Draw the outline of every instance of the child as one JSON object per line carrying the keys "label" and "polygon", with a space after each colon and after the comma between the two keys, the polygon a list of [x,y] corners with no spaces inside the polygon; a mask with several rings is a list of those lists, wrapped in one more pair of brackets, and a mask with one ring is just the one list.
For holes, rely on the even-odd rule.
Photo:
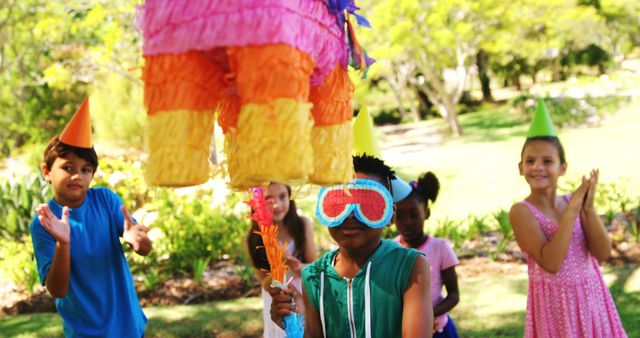
{"label": "child", "polygon": [[[300,274],[303,267],[316,259],[316,248],[313,235],[313,223],[310,218],[298,215],[295,201],[291,199],[291,187],[280,183],[271,183],[267,188],[265,197],[272,198],[273,216],[273,222],[279,227],[278,237],[280,243],[287,242],[287,263],[291,270],[293,279],[292,283],[299,292],[301,288]],[[263,244],[261,236],[253,232],[259,230],[257,223],[252,220],[252,227],[247,237],[247,244],[250,258],[255,269],[255,273],[261,284],[265,280],[266,274],[270,269],[264,249],[259,249]],[[264,327],[263,334],[265,338],[278,337],[285,337],[285,332],[271,320],[269,312],[271,305],[271,297],[265,289],[270,286],[266,285],[262,290],[262,295],[264,304],[263,311]]]}
{"label": "child", "polygon": [[[433,309],[428,299],[429,281],[429,263],[419,252],[401,247],[392,241],[381,239],[382,228],[390,223],[393,215],[393,201],[389,191],[394,172],[380,160],[370,156],[356,156],[353,161],[357,179],[349,184],[321,189],[317,204],[317,215],[322,224],[329,226],[329,232],[340,248],[326,254],[303,270],[303,292],[305,325],[305,335],[311,337],[431,337],[433,323]],[[293,290],[271,290],[274,300],[271,311],[273,321],[280,324],[282,317],[297,309],[295,305],[290,303],[295,294]]]}
{"label": "child", "polygon": [[530,186],[530,194],[524,201],[514,204],[510,212],[510,219],[518,245],[527,256],[529,284],[525,330],[525,337],[626,337],[613,301],[604,281],[597,262],[608,259],[611,249],[611,242],[599,216],[594,207],[594,200],[599,174],[598,170],[592,170],[589,178],[583,177],[580,185],[572,194],[557,196],[557,186],[559,177],[565,174],[567,166],[564,150],[554,130],[544,103],[540,100],[537,112],[521,152],[521,160],[518,165],[520,173]]}
{"label": "child", "polygon": [[121,236],[139,255],[147,255],[153,248],[147,234],[148,229],[134,221],[118,196],[107,188],[90,188],[90,183],[98,166],[97,155],[91,144],[88,105],[86,100],[60,136],[51,139],[45,150],[41,167],[42,175],[52,185],[53,197],[47,204],[41,204],[36,208],[37,214],[30,224],[30,228],[38,270],[41,282],[55,299],[57,311],[62,318],[65,337],[83,336],[102,337],[142,337],[147,320],[140,307],[133,283],[132,277],[119,240]]}
{"label": "child", "polygon": [[[459,301],[459,296],[457,278],[455,267],[459,262],[449,243],[443,239],[426,235],[423,230],[424,223],[430,216],[429,200],[432,204],[436,200],[440,186],[437,178],[431,171],[419,177],[418,181],[412,181],[409,185],[409,195],[397,203],[396,220],[399,235],[393,240],[405,247],[416,249],[424,253],[431,266],[430,277],[430,293],[434,308],[434,332],[433,337],[459,337],[454,323],[447,313],[453,309]],[[443,283],[447,291],[447,296],[443,298],[442,289]],[[392,183],[407,184],[399,178]],[[401,189],[396,189],[396,185],[393,185],[395,191]]]}

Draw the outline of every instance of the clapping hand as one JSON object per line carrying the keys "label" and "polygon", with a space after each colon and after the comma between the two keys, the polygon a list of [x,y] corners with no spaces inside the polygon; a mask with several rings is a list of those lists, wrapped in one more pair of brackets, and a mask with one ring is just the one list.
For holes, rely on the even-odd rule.
{"label": "clapping hand", "polygon": [[589,181],[583,176],[580,186],[575,190],[571,196],[568,207],[569,210],[573,210],[573,212],[579,213],[582,209],[585,202],[585,195],[586,197],[590,186]]}
{"label": "clapping hand", "polygon": [[597,185],[599,177],[599,169],[594,169],[590,171],[590,176],[588,180],[589,185],[586,194],[584,201],[583,207],[585,211],[590,211],[594,210],[594,201],[596,190]]}

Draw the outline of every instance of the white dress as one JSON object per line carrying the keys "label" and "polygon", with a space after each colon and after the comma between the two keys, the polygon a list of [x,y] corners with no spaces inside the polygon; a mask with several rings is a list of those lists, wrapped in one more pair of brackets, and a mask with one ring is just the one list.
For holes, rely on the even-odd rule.
{"label": "white dress", "polygon": [[[263,301],[263,320],[264,324],[263,337],[266,338],[282,338],[286,337],[285,332],[271,320],[270,313],[272,298],[264,288],[261,288],[261,290]],[[294,277],[291,283],[296,289],[299,292],[301,292],[301,278],[297,277]],[[295,249],[295,245],[293,241],[288,243],[287,248],[288,253],[292,255]],[[290,271],[288,271],[286,279],[290,278],[294,274]]]}

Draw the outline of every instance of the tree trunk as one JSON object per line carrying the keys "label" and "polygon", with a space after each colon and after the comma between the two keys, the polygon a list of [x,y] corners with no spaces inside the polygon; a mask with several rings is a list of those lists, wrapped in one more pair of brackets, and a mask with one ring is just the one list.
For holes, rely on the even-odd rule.
{"label": "tree trunk", "polygon": [[520,73],[519,72],[515,72],[512,76],[512,81],[511,81],[514,86],[515,86],[518,91],[522,91],[521,90]]}
{"label": "tree trunk", "polygon": [[457,114],[454,101],[453,103],[448,97],[443,100],[444,107],[447,111],[447,115],[446,119],[455,137],[460,137],[462,134],[462,128],[458,121]]}
{"label": "tree trunk", "polygon": [[490,79],[487,73],[488,67],[487,68],[488,60],[488,54],[481,48],[476,55],[476,63],[478,70],[478,74],[479,80],[481,84],[483,99],[483,101],[487,102],[491,102],[493,101],[490,84]]}
{"label": "tree trunk", "polygon": [[433,104],[428,97],[422,90],[420,90],[419,86],[415,85],[413,86],[414,90],[421,106],[423,106],[428,116],[428,114],[433,106]]}
{"label": "tree trunk", "polygon": [[[455,104],[450,97],[446,95],[441,95],[442,99],[438,99],[435,94],[431,89],[427,83],[423,86],[419,87],[422,92],[426,95],[439,112],[441,116],[445,119],[449,125],[454,136],[457,137],[461,136],[463,131],[459,123],[457,118],[457,114],[455,110]],[[434,87],[439,88],[443,88],[439,82],[434,81],[431,83],[436,82]]]}
{"label": "tree trunk", "polygon": [[421,121],[421,117],[417,108],[413,101],[414,100],[409,100],[410,107],[410,111],[414,122],[418,122]]}
{"label": "tree trunk", "polygon": [[401,91],[396,89],[392,86],[392,91],[394,92],[394,96],[396,100],[398,107],[401,116],[400,117],[402,120],[406,115],[406,111],[403,104],[403,100],[402,98]]}
{"label": "tree trunk", "polygon": [[440,113],[449,125],[455,138],[461,136],[463,131],[458,121],[456,109],[456,105],[459,101],[465,88],[467,73],[467,69],[465,65],[466,56],[471,54],[463,52],[460,46],[456,46],[456,65],[454,69],[455,73],[455,87],[447,89],[446,82],[446,69],[438,69],[430,64],[425,56],[421,56],[423,60],[422,65],[419,69],[426,79],[425,83],[420,83],[420,88],[429,99],[438,109]]}
{"label": "tree trunk", "polygon": [[402,91],[404,86],[401,85],[399,80],[395,77],[398,75],[388,75],[390,76],[385,76],[385,78],[389,84],[393,93],[395,99],[401,116],[400,117],[402,120],[406,115],[406,111],[404,107],[403,102]]}
{"label": "tree trunk", "polygon": [[552,65],[552,82],[559,82],[561,79],[561,56],[558,56],[553,60]]}

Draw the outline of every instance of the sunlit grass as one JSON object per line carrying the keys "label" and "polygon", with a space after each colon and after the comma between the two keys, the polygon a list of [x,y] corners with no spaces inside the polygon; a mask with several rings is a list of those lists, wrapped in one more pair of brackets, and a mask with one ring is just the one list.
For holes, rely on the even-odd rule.
{"label": "sunlit grass", "polygon": [[[228,301],[215,302],[198,305],[169,306],[149,307],[143,309],[149,320],[144,337],[259,337],[262,332],[262,299],[255,297],[251,298],[240,298]],[[34,314],[0,318],[0,337],[63,337],[63,333],[60,318],[57,314]]]}
{"label": "sunlit grass", "polygon": [[[432,210],[433,219],[465,217],[470,214],[484,214],[503,208],[508,208],[513,202],[523,199],[528,193],[528,187],[519,175],[517,167],[527,125],[516,123],[517,119],[504,117],[504,107],[498,107],[495,111],[487,110],[482,112],[460,116],[462,127],[470,126],[462,138],[445,141],[441,146],[426,148],[412,156],[398,156],[393,148],[383,152],[383,157],[407,179],[414,179],[422,172],[433,171],[441,181],[440,194]],[[569,166],[565,178],[573,181],[593,168],[601,168],[601,182],[626,181],[630,197],[640,195],[640,158],[634,155],[634,149],[640,148],[640,114],[640,99],[636,99],[602,122],[601,126],[593,128],[567,128],[560,131],[560,137],[565,147]],[[483,134],[499,135],[485,138]]]}
{"label": "sunlit grass", "polygon": [[[490,273],[459,279],[461,302],[451,313],[462,337],[523,337],[527,289],[527,273],[524,267],[519,271],[511,271],[507,273]],[[262,300],[258,296],[198,305],[150,307],[143,309],[149,319],[145,337],[259,337],[262,332]],[[605,279],[609,287],[629,337],[640,337],[640,324],[637,320],[640,312],[640,266],[636,264],[623,267],[610,267],[604,268]],[[0,318],[0,336],[17,337],[62,337],[61,319],[55,314],[37,314]]]}

